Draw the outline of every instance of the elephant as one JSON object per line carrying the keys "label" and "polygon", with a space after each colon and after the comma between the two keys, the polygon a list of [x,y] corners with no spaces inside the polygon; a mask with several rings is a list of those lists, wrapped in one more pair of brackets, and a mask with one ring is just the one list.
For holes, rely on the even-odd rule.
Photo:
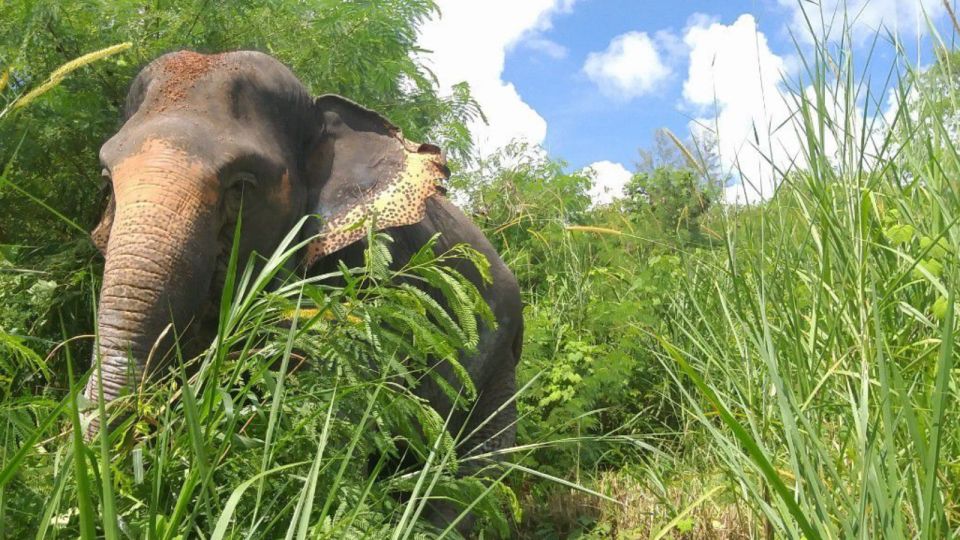
{"label": "elephant", "polygon": [[[98,343],[93,358],[101,363],[85,387],[85,397],[96,404],[101,393],[106,404],[133,390],[142,377],[154,376],[161,366],[145,365],[150,352],[172,347],[164,328],[196,325],[209,341],[217,331],[208,314],[217,303],[239,213],[241,193],[245,192],[238,248],[240,261],[253,253],[270,254],[304,216],[317,215],[301,234],[312,239],[299,255],[299,267],[309,275],[338,260],[354,261],[363,248],[364,228],[352,226],[376,213],[376,226],[394,237],[390,247],[394,265],[401,265],[437,233],[441,233],[434,250],[443,251],[466,242],[488,259],[493,282],[485,283],[476,269],[462,260],[449,263],[475,284],[494,315],[496,325],[481,324],[479,345],[471,354],[462,353],[462,362],[478,393],[470,414],[453,407],[438,387],[428,384],[414,390],[443,416],[450,414],[450,433],[473,431],[479,451],[487,452],[514,445],[516,412],[513,401],[523,336],[522,300],[517,280],[480,229],[446,197],[441,184],[449,175],[443,154],[436,146],[411,142],[384,117],[345,98],[329,94],[313,98],[293,72],[276,58],[253,50],[208,55],[186,50],[162,55],[143,68],[130,85],[119,130],[102,145],[99,155],[109,194],[101,220],[91,234],[105,261],[97,318]],[[101,428],[94,416],[87,435],[94,438]],[[451,382],[456,379],[449,365],[438,367]]]}

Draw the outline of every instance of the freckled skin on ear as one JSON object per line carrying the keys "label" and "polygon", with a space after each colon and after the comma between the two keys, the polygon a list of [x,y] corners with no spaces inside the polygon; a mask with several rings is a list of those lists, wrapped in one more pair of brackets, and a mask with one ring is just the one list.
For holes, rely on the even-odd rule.
{"label": "freckled skin on ear", "polygon": [[[476,284],[498,320],[496,328],[482,328],[478,352],[461,358],[480,395],[471,419],[456,410],[450,432],[470,433],[479,422],[499,411],[464,447],[489,450],[514,444],[516,410],[511,402],[522,339],[522,306],[516,279],[475,224],[444,197],[443,184],[449,174],[439,149],[406,140],[398,128],[376,113],[339,96],[325,95],[314,100],[290,70],[266,54],[244,51],[207,55],[183,51],[162,56],[140,71],[127,96],[123,127],[101,147],[100,158],[112,181],[112,196],[92,239],[105,255],[106,266],[98,316],[99,356],[103,358],[104,380],[91,380],[85,395],[95,402],[101,385],[107,402],[134,389],[136,380],[162,367],[170,343],[157,341],[167,324],[193,331],[195,342],[205,346],[216,327],[215,313],[235,225],[241,219],[239,258],[271,253],[301,217],[314,213],[323,219],[310,221],[305,234],[315,238],[298,261],[305,271],[316,272],[345,258],[348,262],[362,253],[363,227],[351,227],[369,221],[393,235],[394,264],[402,264],[437,232],[442,234],[437,250],[447,250],[457,243],[468,243],[487,257],[495,281],[488,286],[464,260],[450,263]],[[429,382],[414,389],[444,415],[452,409],[443,392]],[[456,387],[457,380],[448,364],[440,362],[436,368]],[[153,348],[158,359],[147,367],[145,358]],[[437,291],[425,291],[442,301]]]}
{"label": "freckled skin on ear", "polygon": [[369,219],[379,229],[383,229],[418,223],[424,219],[429,198],[444,193],[440,183],[446,176],[443,165],[438,155],[413,151],[403,147],[403,161],[393,181],[380,183],[361,193],[348,203],[340,205],[342,209],[330,216],[318,232],[318,239],[307,246],[305,261],[307,268],[321,258],[337,251],[365,237],[364,223]]}

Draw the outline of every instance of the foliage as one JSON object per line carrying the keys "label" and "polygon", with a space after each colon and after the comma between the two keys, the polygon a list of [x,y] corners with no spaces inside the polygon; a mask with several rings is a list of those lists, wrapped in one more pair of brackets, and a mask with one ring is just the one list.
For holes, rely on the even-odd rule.
{"label": "foliage", "polygon": [[653,149],[640,151],[641,158],[637,171],[628,182],[624,190],[623,210],[641,222],[654,218],[668,236],[676,236],[684,240],[700,240],[700,224],[703,217],[721,194],[721,187],[726,184],[727,178],[720,166],[716,140],[706,132],[684,144],[666,128],[655,132]]}
{"label": "foliage", "polygon": [[910,134],[921,128],[934,144],[943,151],[949,151],[951,142],[960,137],[960,118],[956,96],[960,83],[960,52],[939,47],[935,52],[937,60],[931,66],[921,73],[915,73],[904,81],[911,83],[909,88],[905,88],[902,97],[904,117],[898,127],[898,139],[907,140]]}
{"label": "foliage", "polygon": [[[755,209],[730,210],[719,223],[727,249],[699,259],[671,304],[669,331],[661,335],[661,363],[683,390],[683,402],[704,431],[706,442],[730,480],[729,484],[776,536],[796,538],[869,536],[889,538],[953,536],[957,526],[956,470],[950,465],[957,452],[956,432],[945,428],[942,419],[956,413],[955,389],[948,383],[955,353],[954,291],[957,283],[957,153],[945,122],[914,123],[901,114],[902,123],[871,138],[851,136],[842,130],[855,124],[850,118],[835,118],[804,97],[800,109],[810,142],[806,163],[836,163],[831,167],[816,167],[791,174],[776,198]],[[841,142],[839,155],[866,156],[880,150],[875,160],[855,159],[832,162],[821,137]],[[813,80],[828,81],[826,62],[811,65]],[[843,89],[854,97],[859,87],[843,71],[837,77],[850,85]],[[904,80],[895,91],[904,104],[912,80]],[[822,43],[817,54],[831,58]]]}
{"label": "foliage", "polygon": [[[788,537],[949,537],[958,530],[955,460],[959,441],[943,421],[956,415],[956,390],[950,378],[955,358],[957,254],[958,161],[952,124],[957,87],[941,82],[953,70],[944,59],[924,73],[909,72],[892,91],[906,107],[888,128],[875,127],[869,138],[844,132],[863,120],[833,116],[837,109],[814,98],[831,93],[819,87],[799,100],[797,113],[809,143],[802,161],[821,165],[790,172],[774,199],[752,207],[704,205],[698,190],[716,190],[681,153],[653,149],[663,160],[646,160],[634,180],[634,200],[577,214],[575,223],[555,209],[543,223],[527,222],[519,241],[500,246],[512,261],[538,243],[546,246],[526,283],[530,296],[522,378],[535,381],[521,397],[521,435],[529,442],[552,438],[555,444],[539,448],[527,461],[577,478],[602,476],[610,466],[654,494],[681,487],[687,477],[721,472],[702,490],[734,497],[725,503],[750,514],[742,535]],[[584,504],[552,513],[549,501],[577,501],[553,484],[524,483],[521,490],[543,517],[527,510],[523,532],[545,538],[619,533]],[[713,525],[688,521],[687,511],[701,493],[688,493],[687,503],[674,506],[661,499],[646,508],[664,514],[658,525],[618,531],[624,534],[704,533]],[[807,77],[818,86],[845,85],[846,96],[865,90],[845,71],[854,63],[832,59],[826,45],[820,44]],[[707,232],[713,241],[689,243],[683,236],[659,233],[689,226]],[[491,234],[510,229],[509,221],[486,223]],[[484,215],[511,215],[501,210],[486,210]],[[857,113],[878,116],[881,111],[868,109]],[[841,148],[826,154],[834,140]],[[550,175],[536,181],[549,186]]]}
{"label": "foliage", "polygon": [[543,150],[521,142],[514,142],[468,169],[462,170],[451,179],[452,198],[470,212],[476,223],[484,229],[491,241],[517,275],[524,290],[542,286],[543,268],[560,263],[548,237],[560,233],[566,225],[583,222],[591,202],[587,192],[592,180],[582,172],[566,173],[565,164],[548,158]]}
{"label": "foliage", "polygon": [[533,381],[519,397],[521,444],[552,442],[530,455],[528,464],[561,475],[616,463],[642,446],[640,434],[667,430],[677,417],[665,396],[669,382],[650,353],[650,332],[660,330],[667,300],[678,284],[683,260],[674,243],[652,244],[648,239],[661,236],[658,223],[644,215],[628,221],[617,206],[593,208],[587,195],[591,180],[585,174],[564,172],[564,163],[548,159],[540,150],[512,144],[474,169],[461,171],[453,193],[466,206],[517,275],[527,296],[524,349],[519,370],[520,386]]}
{"label": "foliage", "polygon": [[661,166],[648,173],[642,172],[632,176],[625,189],[627,196],[624,206],[628,212],[637,214],[650,212],[666,231],[677,233],[683,231],[695,237],[700,234],[700,221],[718,195],[720,190],[704,185],[699,175],[695,170],[688,168],[675,169]]}

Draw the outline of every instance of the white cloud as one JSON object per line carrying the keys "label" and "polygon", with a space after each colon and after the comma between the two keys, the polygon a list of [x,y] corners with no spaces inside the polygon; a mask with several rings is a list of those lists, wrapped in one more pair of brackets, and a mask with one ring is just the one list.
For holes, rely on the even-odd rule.
{"label": "white cloud", "polygon": [[621,99],[629,100],[651,92],[656,86],[671,74],[670,68],[664,63],[653,39],[645,32],[631,31],[613,38],[604,52],[593,52],[589,54],[583,67],[584,72],[600,89],[604,94]]}
{"label": "white cloud", "polygon": [[622,164],[606,160],[595,162],[584,168],[584,171],[592,176],[594,183],[589,193],[595,204],[606,204],[624,195],[624,188],[632,175]]}
{"label": "white cloud", "polygon": [[[690,125],[692,134],[708,130],[716,137],[721,165],[740,182],[726,189],[726,200],[752,202],[770,197],[785,173],[807,165],[807,137],[799,105],[806,101],[815,126],[824,125],[823,140],[818,141],[824,155],[837,163],[841,139],[866,142],[865,155],[869,162],[877,151],[884,126],[884,111],[873,111],[880,114],[879,123],[863,125],[865,110],[839,88],[830,85],[818,94],[811,85],[799,92],[783,83],[783,74],[790,69],[788,59],[773,53],[752,15],[744,14],[729,26],[712,21],[688,27],[684,39],[690,51],[689,73],[682,90],[687,106],[692,106],[698,116]],[[871,130],[864,138],[864,128]],[[852,119],[849,126],[843,120]],[[854,133],[843,133],[851,128]]]}
{"label": "white cloud", "polygon": [[459,0],[439,0],[438,4],[442,15],[422,26],[418,42],[420,46],[431,51],[423,58],[436,75],[442,91],[447,91],[455,84],[464,81],[469,83],[474,97],[483,109],[489,124],[485,125],[479,121],[470,126],[478,151],[484,156],[515,139],[522,139],[540,145],[546,137],[547,122],[522,98],[514,85],[502,80],[506,52],[527,38],[540,39],[539,34],[550,28],[552,15],[572,10],[573,0],[488,0],[484,2],[466,2]]}
{"label": "white cloud", "polygon": [[764,92],[771,92],[780,81],[784,63],[782,58],[772,53],[764,35],[758,31],[756,22],[751,14],[742,15],[731,25],[712,22],[704,26],[697,25],[689,27],[685,33],[684,40],[690,50],[690,64],[688,78],[684,83],[683,94],[686,99],[697,105],[712,105],[715,96],[721,100],[747,94],[741,101],[754,105],[762,103]]}
{"label": "white cloud", "polygon": [[653,39],[657,47],[661,54],[661,61],[668,66],[683,62],[688,52],[687,48],[681,37],[672,31],[664,29],[654,33]]}
{"label": "white cloud", "polygon": [[771,196],[778,176],[777,169],[786,170],[797,159],[803,147],[791,118],[794,109],[792,96],[781,82],[785,64],[784,59],[771,51],[764,35],[758,31],[756,22],[752,15],[744,14],[730,25],[704,20],[687,28],[683,40],[689,48],[689,72],[683,87],[683,97],[701,116],[690,124],[693,133],[706,129],[715,132],[722,165],[743,179],[743,183],[728,189],[727,199],[752,201]]}
{"label": "white cloud", "polygon": [[557,60],[565,58],[568,53],[567,48],[554,41],[545,38],[540,36],[528,38],[522,42],[524,46],[538,52],[542,53],[550,58]]}
{"label": "white cloud", "polygon": [[[780,5],[791,11],[791,28],[800,39],[809,42],[813,41],[814,35],[819,38],[826,33],[831,40],[837,40],[842,34],[845,14],[850,23],[854,41],[860,43],[873,37],[879,31],[884,37],[888,30],[900,35],[914,37],[926,34],[928,30],[926,16],[935,21],[946,14],[942,0],[821,0],[817,3],[803,3],[796,0],[779,0]],[[815,34],[811,35],[807,19],[813,26]]]}

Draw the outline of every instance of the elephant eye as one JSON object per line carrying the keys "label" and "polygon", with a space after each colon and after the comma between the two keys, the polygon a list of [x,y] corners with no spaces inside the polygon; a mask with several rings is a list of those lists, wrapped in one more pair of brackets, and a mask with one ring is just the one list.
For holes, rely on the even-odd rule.
{"label": "elephant eye", "polygon": [[101,179],[99,191],[100,191],[101,197],[108,195],[112,190],[112,177],[110,172],[107,168],[103,168],[101,172]]}
{"label": "elephant eye", "polygon": [[230,178],[228,189],[235,190],[248,190],[257,187],[258,182],[256,176],[252,173],[248,171],[242,171],[233,174]]}

